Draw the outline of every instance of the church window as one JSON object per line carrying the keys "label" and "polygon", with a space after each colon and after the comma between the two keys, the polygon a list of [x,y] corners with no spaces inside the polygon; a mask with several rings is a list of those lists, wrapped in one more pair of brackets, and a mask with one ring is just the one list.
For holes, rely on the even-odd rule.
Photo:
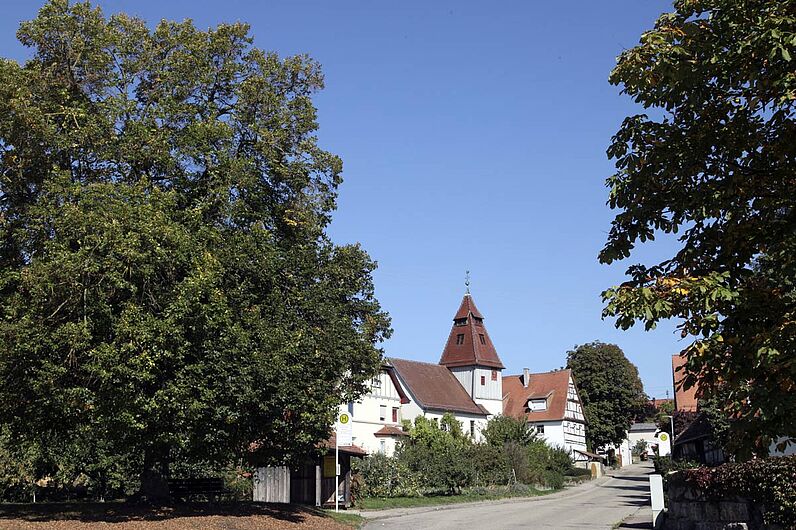
{"label": "church window", "polygon": [[486,379],[484,375],[480,376],[480,383],[483,387],[485,385]]}
{"label": "church window", "polygon": [[464,344],[464,334],[457,334],[456,344],[459,345]]}
{"label": "church window", "polygon": [[485,338],[484,334],[479,334],[479,338],[482,345],[486,345]]}

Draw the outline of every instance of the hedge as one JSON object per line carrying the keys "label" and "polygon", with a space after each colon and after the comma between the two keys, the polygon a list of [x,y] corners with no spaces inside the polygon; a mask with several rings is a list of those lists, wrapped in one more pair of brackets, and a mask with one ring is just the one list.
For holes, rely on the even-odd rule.
{"label": "hedge", "polygon": [[754,460],[742,463],[729,463],[713,468],[700,468],[680,471],[673,479],[673,484],[688,486],[698,491],[707,499],[714,500],[735,496],[748,499],[765,507],[764,522],[768,524],[779,524],[790,529],[796,529],[796,455],[785,457],[777,457]]}

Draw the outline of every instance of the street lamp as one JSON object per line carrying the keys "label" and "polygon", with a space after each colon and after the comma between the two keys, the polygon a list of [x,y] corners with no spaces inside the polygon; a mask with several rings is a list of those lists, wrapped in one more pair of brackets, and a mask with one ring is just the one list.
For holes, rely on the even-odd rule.
{"label": "street lamp", "polygon": [[671,432],[671,443],[672,447],[673,447],[675,439],[674,420],[673,422],[674,416],[672,415],[662,415],[662,417],[666,417],[670,418]]}

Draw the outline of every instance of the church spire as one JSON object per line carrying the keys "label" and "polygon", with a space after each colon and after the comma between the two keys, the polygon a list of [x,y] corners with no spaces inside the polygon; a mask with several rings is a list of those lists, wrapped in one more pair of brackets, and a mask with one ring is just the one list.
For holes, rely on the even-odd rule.
{"label": "church spire", "polygon": [[441,357],[439,364],[449,367],[480,366],[503,369],[504,367],[492,343],[488,333],[483,323],[483,317],[476,306],[469,290],[469,272],[466,282],[467,291],[453,320],[453,325],[447,342]]}

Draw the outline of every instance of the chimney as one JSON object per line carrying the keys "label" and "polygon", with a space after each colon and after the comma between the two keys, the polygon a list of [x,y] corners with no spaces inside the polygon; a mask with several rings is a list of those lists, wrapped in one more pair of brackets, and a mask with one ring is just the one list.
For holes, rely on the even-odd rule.
{"label": "chimney", "polygon": [[522,381],[523,383],[523,387],[527,388],[528,387],[530,374],[528,368],[524,368],[523,371]]}

